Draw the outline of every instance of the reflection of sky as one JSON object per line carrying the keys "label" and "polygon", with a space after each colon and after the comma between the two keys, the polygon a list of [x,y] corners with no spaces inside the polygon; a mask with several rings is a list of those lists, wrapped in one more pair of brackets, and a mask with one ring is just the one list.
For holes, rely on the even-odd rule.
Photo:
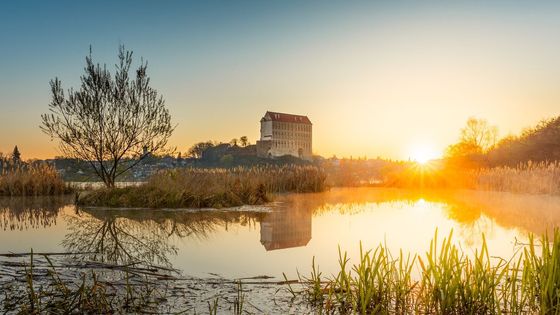
{"label": "reflection of sky", "polygon": [[[297,269],[306,274],[309,270],[313,255],[322,269],[327,275],[337,269],[338,245],[354,262],[358,255],[360,241],[367,250],[384,243],[396,257],[401,249],[407,252],[422,254],[426,252],[437,227],[440,243],[453,230],[454,241],[468,254],[480,247],[484,232],[491,256],[510,257],[514,249],[513,243],[516,238],[522,241],[533,227],[560,223],[560,198],[477,192],[435,193],[422,192],[421,197],[416,193],[407,191],[375,189],[335,189],[329,192],[318,194],[291,195],[279,197],[282,209],[295,211],[285,215],[277,213],[275,217],[251,220],[243,223],[214,224],[212,230],[203,237],[179,237],[173,234],[166,239],[179,249],[177,255],[171,254],[169,258],[172,264],[189,275],[206,276],[210,273],[216,273],[228,277],[239,277],[261,275],[281,276],[282,272],[294,276]],[[37,251],[64,251],[60,245],[67,232],[68,216],[74,216],[73,207],[65,207],[59,214],[56,226],[30,229],[26,231],[0,231],[0,252],[21,252],[32,248]],[[261,242],[263,236],[259,222],[266,222],[270,228],[292,229],[307,238],[307,231],[312,231],[310,241],[304,246],[267,251]],[[170,221],[165,221],[165,212],[160,212],[158,222],[150,221],[150,214],[142,214],[142,220],[122,218],[118,220],[128,220],[134,233],[166,235],[160,231],[151,231],[164,224],[169,232]],[[279,233],[280,237],[298,235],[287,233]],[[307,220],[307,214],[313,214],[312,220]],[[267,238],[274,238],[276,234],[270,234]]]}

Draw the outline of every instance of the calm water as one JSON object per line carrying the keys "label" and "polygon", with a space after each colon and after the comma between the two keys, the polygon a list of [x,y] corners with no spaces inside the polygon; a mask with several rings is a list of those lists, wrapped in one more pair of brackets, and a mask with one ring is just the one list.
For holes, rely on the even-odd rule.
{"label": "calm water", "polygon": [[516,240],[524,241],[529,233],[541,234],[560,224],[560,197],[465,191],[414,191],[370,188],[337,189],[317,194],[294,194],[278,196],[270,212],[220,211],[151,211],[95,210],[77,209],[64,199],[0,199],[0,252],[25,252],[32,248],[37,252],[99,252],[87,258],[116,262],[141,261],[178,268],[187,275],[207,277],[211,274],[218,274],[228,278],[264,275],[281,277],[283,271],[294,277],[296,270],[307,274],[314,255],[323,272],[331,273],[336,270],[339,246],[354,258],[358,255],[360,240],[365,248],[372,248],[383,242],[397,255],[399,248],[414,253],[425,253],[437,227],[440,235],[447,235],[453,228],[455,241],[468,253],[480,246],[482,233],[486,234],[491,255],[507,257],[513,253]]}

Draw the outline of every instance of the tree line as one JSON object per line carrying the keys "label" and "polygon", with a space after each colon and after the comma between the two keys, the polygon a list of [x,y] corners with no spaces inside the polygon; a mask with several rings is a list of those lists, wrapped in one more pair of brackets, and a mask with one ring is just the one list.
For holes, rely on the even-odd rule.
{"label": "tree line", "polygon": [[529,161],[537,162],[560,161],[560,116],[541,121],[533,127],[525,129],[518,135],[510,135],[498,140],[498,127],[490,125],[485,119],[470,118],[461,130],[458,142],[449,146],[446,151],[445,158],[452,163],[462,164],[463,166],[480,167],[515,166]]}

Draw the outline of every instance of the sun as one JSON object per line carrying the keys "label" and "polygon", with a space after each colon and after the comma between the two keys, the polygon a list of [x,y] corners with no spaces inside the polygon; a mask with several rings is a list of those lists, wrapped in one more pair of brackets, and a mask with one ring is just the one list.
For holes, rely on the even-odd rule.
{"label": "sun", "polygon": [[425,164],[429,162],[434,159],[438,158],[440,155],[437,151],[429,146],[424,145],[422,146],[415,146],[410,152],[410,159],[420,164]]}

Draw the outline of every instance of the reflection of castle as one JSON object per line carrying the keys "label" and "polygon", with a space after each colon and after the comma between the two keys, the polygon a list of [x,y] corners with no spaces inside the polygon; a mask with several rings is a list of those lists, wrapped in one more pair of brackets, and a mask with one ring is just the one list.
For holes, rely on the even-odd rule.
{"label": "reflection of castle", "polygon": [[276,209],[265,217],[260,223],[261,242],[267,251],[295,247],[306,246],[311,239],[312,235],[312,213],[307,209],[303,209],[295,207],[290,209],[284,208]]}

